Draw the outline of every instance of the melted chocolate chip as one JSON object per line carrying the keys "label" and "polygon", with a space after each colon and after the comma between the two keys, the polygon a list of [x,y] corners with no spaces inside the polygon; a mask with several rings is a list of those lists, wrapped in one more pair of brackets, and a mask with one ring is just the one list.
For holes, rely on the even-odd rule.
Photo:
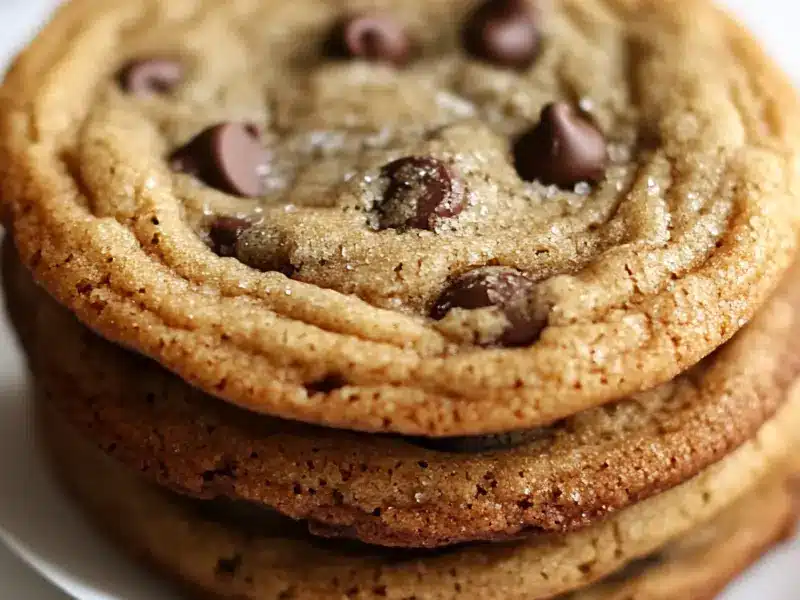
{"label": "melted chocolate chip", "polygon": [[216,219],[211,226],[209,230],[208,236],[211,249],[218,255],[224,257],[233,257],[236,253],[236,245],[240,237],[244,231],[251,227],[251,222],[247,219],[223,216]]}
{"label": "melted chocolate chip", "polygon": [[483,267],[468,272],[454,280],[434,304],[431,314],[432,318],[440,320],[452,309],[457,308],[470,310],[491,307],[499,308],[506,318],[508,325],[495,343],[505,346],[524,346],[536,341],[547,323],[549,307],[537,300],[535,292],[536,283],[516,269],[504,267]]}
{"label": "melted chocolate chip", "polygon": [[570,187],[581,182],[596,182],[603,179],[608,162],[606,139],[597,127],[579,115],[569,104],[560,102],[547,105],[542,111],[540,122],[531,130],[520,137],[516,142],[514,148],[515,165],[520,176],[526,180],[537,180],[547,185],[553,184],[563,187]]}
{"label": "melted chocolate chip", "polygon": [[521,70],[529,67],[534,61],[538,53],[541,35],[534,10],[526,0],[487,0],[472,13],[467,21],[462,34],[464,46],[468,53],[474,57],[494,65]]}
{"label": "melted chocolate chip", "polygon": [[542,427],[529,430],[490,435],[449,437],[441,438],[429,438],[415,437],[406,439],[415,445],[442,452],[463,453],[476,453],[510,449],[528,443],[543,439],[551,435],[553,429],[549,427]]}
{"label": "melted chocolate chip", "polygon": [[253,197],[261,195],[266,191],[262,175],[267,166],[269,156],[261,146],[259,130],[253,125],[237,123],[223,123],[210,127],[203,131],[185,145],[173,152],[169,159],[170,164],[173,170],[193,175],[208,185],[226,193],[246,197]]}
{"label": "melted chocolate chip", "polygon": [[406,157],[390,163],[383,168],[382,175],[388,179],[388,184],[382,200],[376,208],[379,217],[378,223],[379,229],[410,227],[432,231],[440,220],[457,216],[464,208],[464,191],[460,183],[446,164],[432,157]]}
{"label": "melted chocolate chip", "polygon": [[373,62],[378,62],[401,66],[407,62],[410,54],[410,42],[403,26],[390,16],[379,14],[363,14],[348,18],[337,24],[329,41],[329,52],[337,56],[362,59]]}
{"label": "melted chocolate chip", "polygon": [[118,73],[119,86],[126,92],[138,97],[146,97],[169,94],[182,80],[184,75],[183,64],[173,59],[163,58],[150,58],[131,61]]}

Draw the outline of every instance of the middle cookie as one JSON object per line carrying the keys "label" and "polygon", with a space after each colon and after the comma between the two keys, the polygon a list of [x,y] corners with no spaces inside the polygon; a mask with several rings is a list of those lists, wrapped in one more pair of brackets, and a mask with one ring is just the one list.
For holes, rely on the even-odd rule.
{"label": "middle cookie", "polygon": [[313,427],[243,412],[203,395],[154,363],[99,339],[38,289],[7,247],[4,274],[10,308],[33,363],[37,378],[48,392],[53,406],[106,452],[177,492],[205,498],[221,496],[269,506],[291,517],[308,521],[313,534],[350,537],[385,546],[433,547],[471,541],[513,538],[536,532],[563,532],[583,527],[608,515],[684,482],[752,438],[781,405],[800,365],[800,357],[791,342],[800,331],[800,321],[792,307],[800,304],[800,270],[794,268],[773,300],[745,330],[698,366],[664,386],[613,405],[586,411],[545,429],[483,438],[418,439],[363,434]]}

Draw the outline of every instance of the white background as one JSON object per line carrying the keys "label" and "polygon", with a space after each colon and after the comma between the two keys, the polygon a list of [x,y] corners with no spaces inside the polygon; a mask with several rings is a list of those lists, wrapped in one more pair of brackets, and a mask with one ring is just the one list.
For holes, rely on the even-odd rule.
{"label": "white background", "polygon": [[[797,29],[800,18],[800,3],[796,0],[728,0],[723,2],[739,14],[756,32],[773,56],[794,76],[796,81],[800,81],[800,34]],[[800,539],[795,544],[776,553],[736,585],[726,600],[800,600]],[[8,459],[23,450],[7,446],[12,439],[26,439],[27,432],[12,430],[27,421],[18,414],[9,414],[9,408],[23,405],[18,401],[5,404],[3,398],[17,398],[24,394],[24,382],[21,378],[22,366],[6,323],[0,319],[0,425],[0,455]],[[0,72],[5,61],[32,33],[43,16],[54,3],[50,0],[0,0]],[[66,600],[67,596],[47,583],[8,550],[0,543],[0,600]],[[24,456],[0,474],[0,504],[14,493],[7,493],[17,484],[16,491],[24,495],[26,487],[18,481],[27,477],[27,471],[23,470]],[[135,591],[135,578],[119,588],[126,591],[117,592],[118,600],[130,600],[135,597],[140,598],[143,590]],[[48,530],[40,526],[37,530],[38,539],[47,539]],[[16,513],[0,511],[0,520],[5,515]],[[26,526],[19,530],[33,530]],[[10,408],[12,413],[18,408]],[[8,525],[0,521],[0,526]]]}

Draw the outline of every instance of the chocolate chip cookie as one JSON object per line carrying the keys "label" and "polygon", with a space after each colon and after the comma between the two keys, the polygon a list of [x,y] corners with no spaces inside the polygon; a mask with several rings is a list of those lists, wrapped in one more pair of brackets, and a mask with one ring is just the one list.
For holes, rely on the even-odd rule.
{"label": "chocolate chip cookie", "polygon": [[788,386],[800,369],[800,357],[794,343],[800,324],[795,308],[800,302],[800,267],[794,267],[782,288],[751,324],[711,357],[670,383],[627,400],[583,412],[549,427],[492,436],[431,439],[356,433],[316,427],[248,413],[207,397],[155,363],[101,340],[39,289],[7,244],[3,269],[6,294],[14,321],[22,334],[36,380],[49,394],[51,405],[88,438],[120,461],[180,493],[203,498],[222,497],[270,506],[291,517],[306,520],[314,534],[332,537],[351,537],[386,546],[434,547],[469,541],[511,538],[537,533],[573,530],[686,481],[754,436],[786,399]]}
{"label": "chocolate chip cookie", "polygon": [[678,540],[673,541],[660,551],[630,564],[622,570],[590,588],[563,596],[557,600],[669,600],[676,597],[685,600],[713,600],[737,573],[744,569],[774,544],[781,542],[795,532],[800,507],[797,480],[791,478],[783,485],[765,486],[759,493],[749,496],[707,525]]}
{"label": "chocolate chip cookie", "polygon": [[749,320],[776,285],[795,255],[798,204],[797,157],[800,122],[795,92],[745,31],[705,0],[666,2],[654,0],[429,0],[423,1],[134,0],[122,3],[76,0],[65,5],[12,69],[0,91],[0,193],[4,215],[25,264],[56,298],[104,336],[149,355],[194,385],[240,406],[273,415],[350,429],[430,436],[464,436],[534,428],[668,381],[721,345]]}
{"label": "chocolate chip cookie", "polygon": [[410,552],[314,539],[292,522],[267,511],[242,513],[234,506],[207,501],[187,501],[150,485],[111,461],[73,431],[46,401],[44,405],[44,432],[60,476],[92,517],[128,548],[192,591],[190,597],[231,598],[252,600],[395,599],[441,600],[471,597],[484,599],[541,600],[579,589],[562,600],[617,600],[634,597],[638,600],[706,600],[764,550],[791,530],[798,508],[782,474],[763,481],[757,492],[728,494],[744,471],[717,467],[685,485],[615,515],[610,520],[577,533],[522,542],[458,547],[436,552]]}

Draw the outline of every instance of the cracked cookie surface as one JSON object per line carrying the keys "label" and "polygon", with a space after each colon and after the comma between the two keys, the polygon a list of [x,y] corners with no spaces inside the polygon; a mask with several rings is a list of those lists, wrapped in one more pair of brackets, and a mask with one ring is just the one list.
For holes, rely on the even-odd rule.
{"label": "cracked cookie surface", "polygon": [[538,426],[667,381],[718,347],[751,318],[793,260],[797,214],[796,147],[800,126],[794,92],[744,31],[704,0],[657,2],[653,0],[561,0],[548,3],[360,0],[126,2],[77,0],[66,5],[11,70],[0,92],[0,187],[5,216],[25,264],[51,293],[101,334],[153,357],[195,385],[238,405],[278,416],[353,429],[437,436],[488,433]]}

